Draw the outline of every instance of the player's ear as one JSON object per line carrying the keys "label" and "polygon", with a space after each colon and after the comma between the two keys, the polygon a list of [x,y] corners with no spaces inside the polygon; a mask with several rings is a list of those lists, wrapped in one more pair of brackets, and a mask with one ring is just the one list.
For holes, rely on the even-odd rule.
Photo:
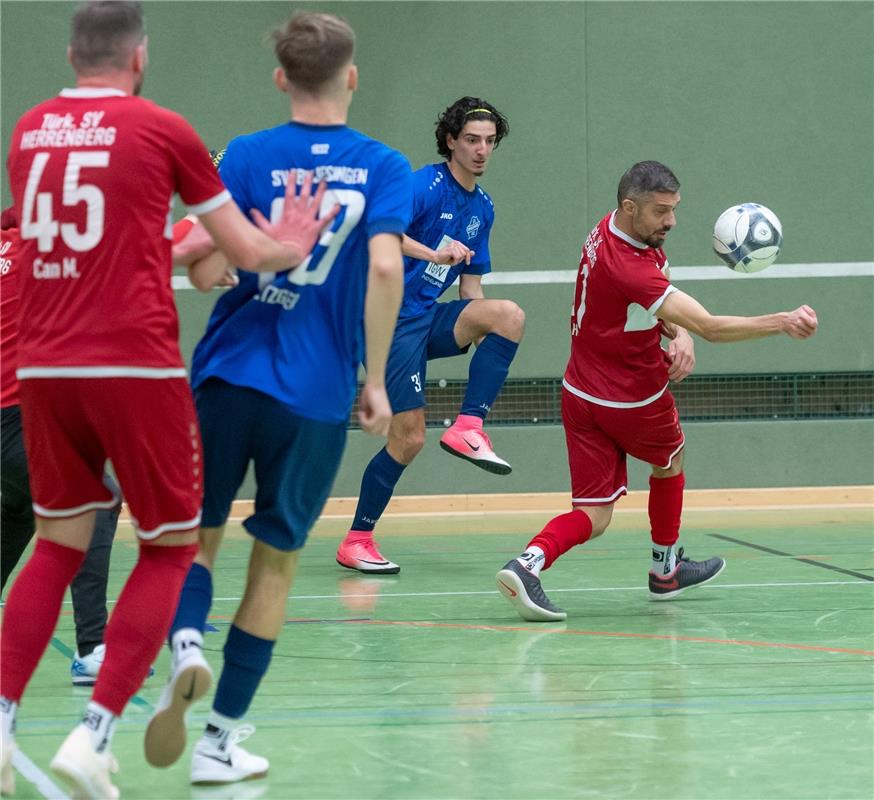
{"label": "player's ear", "polygon": [[133,71],[140,74],[144,72],[148,63],[148,57],[147,46],[148,42],[147,38],[144,38],[143,42],[135,47],[133,52],[132,63]]}
{"label": "player's ear", "polygon": [[359,77],[357,67],[355,64],[350,64],[347,74],[347,88],[351,91],[355,91],[358,87]]}
{"label": "player's ear", "polygon": [[281,93],[288,93],[288,80],[282,68],[276,67],[273,72],[273,81]]}
{"label": "player's ear", "polygon": [[68,45],[66,52],[66,56],[67,60],[71,65],[72,67],[73,63],[72,52],[72,47]]}
{"label": "player's ear", "polygon": [[624,212],[630,215],[634,213],[636,206],[633,200],[629,198],[624,198],[621,203],[621,207]]}

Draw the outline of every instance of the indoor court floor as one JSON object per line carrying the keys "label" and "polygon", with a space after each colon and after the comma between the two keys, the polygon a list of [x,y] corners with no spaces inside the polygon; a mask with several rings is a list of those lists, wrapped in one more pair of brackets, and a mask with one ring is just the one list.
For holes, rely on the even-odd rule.
{"label": "indoor court floor", "polygon": [[[723,554],[728,566],[714,582],[666,603],[647,599],[648,541],[645,513],[616,514],[611,532],[569,554],[543,575],[545,590],[569,614],[565,624],[524,623],[495,589],[494,574],[551,515],[542,513],[401,515],[384,519],[378,538],[385,555],[403,565],[400,576],[366,577],[337,566],[333,554],[348,518],[323,519],[302,555],[298,579],[271,668],[247,719],[258,729],[245,746],[272,761],[268,778],[228,787],[191,787],[187,781],[191,739],[199,735],[210,704],[204,699],[191,715],[187,756],[167,771],[147,768],[141,752],[144,727],[168,671],[167,651],[119,724],[113,747],[121,768],[116,778],[123,798],[667,798],[874,798],[874,556],[871,503],[840,507],[688,510],[681,542],[693,559]],[[81,712],[90,694],[69,684],[69,654],[75,643],[69,603],[19,714],[18,798],[62,797],[46,769],[51,756]],[[206,650],[218,671],[225,632],[240,595],[250,543],[239,525],[232,525],[222,552]],[[111,597],[136,557],[130,529],[122,526],[113,558]]]}

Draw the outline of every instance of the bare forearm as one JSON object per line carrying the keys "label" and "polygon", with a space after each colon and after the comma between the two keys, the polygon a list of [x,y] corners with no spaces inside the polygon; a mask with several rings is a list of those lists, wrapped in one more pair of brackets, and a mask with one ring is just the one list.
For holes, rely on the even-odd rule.
{"label": "bare forearm", "polygon": [[390,273],[371,271],[368,289],[365,300],[365,325],[367,377],[369,382],[376,385],[384,384],[386,363],[393,335],[403,293],[403,276],[402,269]]}
{"label": "bare forearm", "polygon": [[762,338],[783,333],[785,329],[786,311],[772,314],[753,317],[721,316],[712,316],[698,326],[698,330],[690,325],[690,330],[711,342],[722,343]]}
{"label": "bare forearm", "polygon": [[405,235],[402,240],[402,249],[403,255],[416,259],[432,262],[436,262],[437,258],[436,251]]}

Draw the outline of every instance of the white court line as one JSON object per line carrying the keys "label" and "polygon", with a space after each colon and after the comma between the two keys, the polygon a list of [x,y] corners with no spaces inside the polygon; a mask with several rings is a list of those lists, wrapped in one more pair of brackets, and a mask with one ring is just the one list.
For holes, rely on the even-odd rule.
{"label": "white court line", "polygon": [[[720,265],[677,267],[670,267],[672,283],[693,280],[756,280],[797,278],[874,277],[874,262],[837,262],[833,263],[814,263],[776,264],[759,273],[741,274]],[[505,269],[499,272],[489,273],[483,277],[483,284],[504,285],[572,284],[576,281],[577,270],[519,270]],[[172,289],[177,290],[194,289],[185,275],[174,275],[172,279]]]}
{"label": "white court line", "polygon": [[[705,589],[740,589],[786,587],[812,587],[854,584],[870,586],[874,589],[874,583],[862,580],[851,581],[832,581],[732,584],[709,584],[698,588]],[[393,592],[379,593],[379,600],[390,598],[430,597],[445,596],[476,596],[501,595],[497,590],[480,590],[476,591],[424,592],[397,593]],[[621,591],[648,591],[647,586],[628,586],[624,587],[612,587],[549,589],[549,593],[614,592]],[[332,594],[328,595],[291,595],[289,600],[308,600],[335,599],[355,597],[373,597],[372,594],[361,595],[351,594]],[[241,597],[215,597],[213,601],[239,602]],[[374,577],[368,580],[381,580]]]}
{"label": "white court line", "polygon": [[[793,582],[771,583],[719,584],[709,584],[699,588],[704,589],[743,589],[793,587],[814,587],[844,585],[864,585],[874,588],[874,582],[862,580],[840,581]],[[453,596],[476,596],[501,595],[497,590],[477,590],[475,591],[418,592],[401,593],[389,592],[379,594],[379,599],[394,598]],[[597,587],[587,588],[549,589],[550,594],[555,593],[616,592],[627,591],[648,591],[647,586]],[[308,595],[290,595],[289,600],[310,600],[356,598],[372,598],[374,594],[344,594]],[[240,602],[243,597],[233,596],[231,597],[214,597],[212,601]],[[357,577],[361,580],[375,581],[385,579],[375,576],[367,577],[363,575]],[[64,600],[64,605],[71,606],[72,600]],[[107,605],[115,604],[115,600],[108,600]]]}
{"label": "white court line", "polygon": [[32,762],[21,750],[17,750],[12,758],[12,764],[27,781],[34,785],[43,798],[50,800],[69,800],[69,796],[51,780],[51,778]]}

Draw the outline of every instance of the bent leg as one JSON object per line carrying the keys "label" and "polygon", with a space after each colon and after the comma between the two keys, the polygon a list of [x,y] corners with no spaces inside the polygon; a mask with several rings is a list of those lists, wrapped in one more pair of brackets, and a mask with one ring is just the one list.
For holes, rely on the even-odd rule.
{"label": "bent leg", "polygon": [[425,439],[425,417],[423,408],[416,408],[393,415],[387,444],[369,463],[363,474],[358,504],[352,526],[337,552],[337,560],[342,566],[371,574],[396,574],[400,569],[398,565],[382,557],[373,541],[373,531],[389,502],[406,466],[410,464],[423,447]]}
{"label": "bent leg", "polygon": [[244,596],[228,634],[224,649],[224,663],[206,730],[196,747],[192,758],[191,783],[224,783],[265,776],[270,765],[266,759],[252,754],[237,745],[237,738],[232,735],[240,720],[244,717],[269,666],[276,641],[285,621],[286,604],[298,563],[299,550],[282,551],[256,539],[253,545]]}

